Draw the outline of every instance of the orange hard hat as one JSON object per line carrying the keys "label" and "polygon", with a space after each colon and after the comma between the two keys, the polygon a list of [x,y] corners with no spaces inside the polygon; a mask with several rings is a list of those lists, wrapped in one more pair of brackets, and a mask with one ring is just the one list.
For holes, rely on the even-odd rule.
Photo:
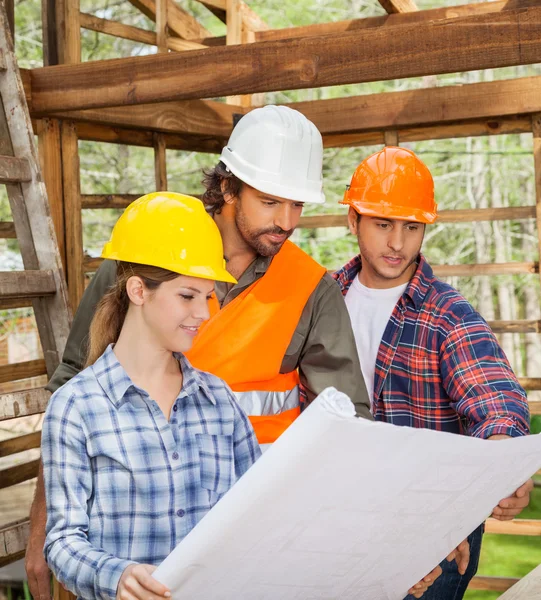
{"label": "orange hard hat", "polygon": [[346,191],[343,199],[340,203],[353,207],[359,214],[368,216],[432,224],[437,219],[437,207],[434,196],[434,183],[430,172],[426,165],[410,150],[403,148],[388,146],[367,158],[358,166]]}

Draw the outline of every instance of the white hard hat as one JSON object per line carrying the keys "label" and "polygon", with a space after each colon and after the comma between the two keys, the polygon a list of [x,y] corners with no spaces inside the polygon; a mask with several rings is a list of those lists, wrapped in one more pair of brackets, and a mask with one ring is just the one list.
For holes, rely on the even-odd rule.
{"label": "white hard hat", "polygon": [[247,184],[264,193],[295,201],[320,204],[326,201],[322,189],[322,166],[323,148],[321,134],[313,123],[299,112],[288,107],[271,105],[253,110],[243,116],[234,129],[226,146],[223,150],[220,159],[234,175]]}

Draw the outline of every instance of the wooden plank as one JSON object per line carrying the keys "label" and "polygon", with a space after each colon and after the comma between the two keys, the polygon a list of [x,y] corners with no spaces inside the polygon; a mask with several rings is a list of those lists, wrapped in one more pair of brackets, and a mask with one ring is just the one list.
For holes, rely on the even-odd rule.
{"label": "wooden plank", "polygon": [[[443,210],[438,212],[438,222],[449,223],[464,223],[486,221],[519,220],[534,218],[536,217],[536,206],[522,206],[520,207],[512,207],[450,210]],[[339,227],[347,227],[347,217],[344,213],[337,215],[323,215],[317,216],[301,217],[299,224],[299,228]]]}
{"label": "wooden plank", "polygon": [[155,169],[155,183],[157,191],[167,191],[168,187],[167,176],[166,147],[166,143],[163,134],[156,133],[154,136],[154,147]]}
{"label": "wooden plank", "polygon": [[61,45],[62,49],[60,58],[61,62],[69,64],[76,64],[81,62],[81,48],[80,25],[80,0],[62,0],[59,4],[63,9],[63,21],[59,27],[65,32],[65,37],[62,41]]}
{"label": "wooden plank", "polygon": [[124,209],[143,194],[107,195],[97,195],[81,195],[81,205],[82,209],[92,209],[107,208]]}
{"label": "wooden plank", "polygon": [[31,479],[37,477],[40,462],[40,458],[27,463],[15,465],[15,466],[0,470],[0,489],[4,489]]}
{"label": "wooden plank", "polygon": [[497,118],[541,111],[541,77],[531,77],[470,84],[438,87],[397,92],[390,92],[331,99],[291,103],[286,105],[301,112],[308,118],[314,122],[323,135],[370,131],[400,127],[427,126],[477,119],[488,120],[492,117]]}
{"label": "wooden plank", "polygon": [[10,298],[5,299],[0,297],[0,310],[10,310],[20,308],[25,308],[32,307],[32,299]]}
{"label": "wooden plank", "polygon": [[533,415],[541,415],[541,401],[530,401],[529,404],[530,414]]}
{"label": "wooden plank", "polygon": [[0,222],[0,239],[11,239],[16,238],[15,226],[14,226],[13,222]]}
{"label": "wooden plank", "polygon": [[42,27],[42,36],[43,62],[44,66],[49,66],[59,64],[59,54],[57,30],[56,0],[42,0],[41,5]]}
{"label": "wooden plank", "polygon": [[47,373],[45,362],[42,358],[23,362],[4,365],[0,365],[0,383],[3,383],[40,376]]}
{"label": "wooden plank", "polygon": [[0,297],[5,298],[29,298],[48,295],[52,295],[56,293],[55,280],[52,271],[28,271],[12,271],[0,272]]}
{"label": "wooden plank", "polygon": [[539,600],[540,596],[539,591],[541,588],[541,564],[519,581],[499,598],[499,600]]}
{"label": "wooden plank", "polygon": [[30,523],[28,519],[24,519],[4,526],[0,530],[0,559],[4,559],[8,557],[24,551],[30,532]]}
{"label": "wooden plank", "polygon": [[34,388],[21,391],[8,393],[0,395],[0,421],[32,415],[41,413],[45,411],[51,393],[43,388]]}
{"label": "wooden plank", "polygon": [[490,534],[520,535],[529,536],[541,536],[541,520],[523,519],[514,519],[510,521],[500,521],[496,519],[489,518],[486,522],[485,527],[485,533]]}
{"label": "wooden plank", "polygon": [[61,126],[62,148],[62,166],[64,197],[65,242],[66,246],[67,278],[69,298],[72,310],[75,312],[84,292],[83,253],[83,236],[80,185],[80,174],[77,131],[73,122],[63,121]]}
{"label": "wooden plank", "polygon": [[517,582],[520,581],[516,578],[498,577],[477,575],[473,577],[468,587],[469,590],[478,590],[502,592],[507,590]]}
{"label": "wooden plank", "polygon": [[[382,29],[367,29],[299,40],[255,43],[164,55],[145,56],[35,69],[31,71],[33,105],[37,111],[71,110],[105,106],[127,105],[181,99],[204,98],[289,89],[299,89],[517,65],[541,62],[541,6],[425,23],[421,37],[418,25],[404,25]],[[220,64],[220,77],[215,77],[215,64]],[[105,69],[109,77],[102,78]]]}
{"label": "wooden plank", "polygon": [[534,273],[539,273],[539,262],[513,262],[511,263],[479,264],[445,265],[433,265],[434,274],[439,277],[463,276],[467,277],[476,276],[503,275]]}
{"label": "wooden plank", "polygon": [[532,391],[541,390],[541,378],[527,377],[518,377],[519,382],[522,387],[527,391]]}
{"label": "wooden plank", "polygon": [[418,11],[418,8],[414,1],[415,0],[378,0],[380,4],[385,10],[389,14],[406,13]]}
{"label": "wooden plank", "polygon": [[488,324],[495,333],[541,333],[541,320],[512,320],[508,321],[502,320],[496,320],[494,321],[489,321]]}
{"label": "wooden plank", "polygon": [[[179,7],[173,0],[169,0],[168,5],[168,25],[171,31],[180,37],[189,40],[199,39],[211,36],[210,32],[203,27],[194,17]],[[133,5],[155,23],[156,19],[156,4],[154,0],[128,0]]]}
{"label": "wooden plank", "polygon": [[[531,120],[529,116],[520,116],[516,117],[506,117],[499,119],[482,120],[456,123],[445,125],[438,125],[409,128],[397,128],[401,142],[410,142],[428,140],[495,135],[529,133],[531,129]],[[384,144],[384,135],[382,131],[370,131],[358,133],[327,134],[323,136],[323,143],[325,148],[353,147]]]}
{"label": "wooden plank", "polygon": [[[119,22],[101,18],[85,13],[81,13],[80,17],[81,25],[83,28],[105,34],[137,42],[156,46],[158,45],[157,36],[155,32],[150,31],[128,25]],[[191,50],[206,47],[199,43],[181,39],[168,37],[166,41],[167,48],[178,51]]]}
{"label": "wooden plank", "polygon": [[384,142],[385,146],[399,146],[399,137],[398,130],[394,129],[396,130],[388,130],[384,132]]}
{"label": "wooden plank", "polygon": [[218,18],[218,19],[224,23],[226,23],[226,4],[225,0],[197,0]]}
{"label": "wooden plank", "polygon": [[23,182],[27,182],[32,179],[32,175],[29,164],[27,159],[10,156],[0,156],[0,184]]}
{"label": "wooden plank", "polygon": [[104,259],[97,257],[85,257],[84,262],[84,272],[89,273],[97,271]]}
{"label": "wooden plank", "polygon": [[14,454],[31,449],[39,448],[41,440],[41,431],[31,433],[27,434],[4,440],[0,441],[0,457],[8,456]]}
{"label": "wooden plank", "polygon": [[63,200],[61,145],[60,124],[57,119],[40,119],[38,130],[38,149],[40,165],[47,192],[51,214],[55,229],[59,251],[64,272],[66,268],[65,237],[65,230]]}
{"label": "wooden plank", "polygon": [[156,12],[156,44],[158,53],[168,53],[168,48],[167,42],[169,37],[168,30],[168,0],[155,0]]}
{"label": "wooden plank", "polygon": [[268,41],[326,35],[362,29],[393,27],[397,25],[416,24],[422,25],[428,22],[454,18],[493,13],[497,13],[504,10],[523,8],[537,5],[539,0],[500,0],[491,2],[473,3],[457,6],[447,6],[428,10],[357,19],[347,20],[330,23],[326,23],[256,32],[256,41]]}

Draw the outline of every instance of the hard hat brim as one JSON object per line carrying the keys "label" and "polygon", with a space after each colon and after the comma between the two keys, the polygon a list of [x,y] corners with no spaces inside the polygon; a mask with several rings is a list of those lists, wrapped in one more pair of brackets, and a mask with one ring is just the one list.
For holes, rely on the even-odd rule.
{"label": "hard hat brim", "polygon": [[368,203],[363,201],[347,200],[341,200],[340,204],[352,207],[358,214],[378,218],[393,220],[397,220],[422,223],[423,224],[433,224],[438,218],[437,212],[431,212],[406,206],[399,206],[387,204],[383,202],[375,203]]}

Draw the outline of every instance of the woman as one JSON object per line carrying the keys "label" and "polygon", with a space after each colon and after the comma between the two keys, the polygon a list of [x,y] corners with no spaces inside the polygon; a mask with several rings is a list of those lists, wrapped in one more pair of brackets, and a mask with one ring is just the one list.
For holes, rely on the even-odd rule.
{"label": "woman", "polygon": [[90,331],[87,368],[57,391],[50,400],[43,427],[42,447],[48,515],[45,554],[53,573],[64,586],[82,598],[145,600],[170,597],[169,590],[150,576],[156,564],[163,560],[261,454],[252,427],[223,380],[193,368],[181,353],[189,349],[201,323],[209,317],[207,303],[216,281],[236,282],[224,267],[222,242],[217,227],[196,198],[171,193],[153,193],[136,200],[119,219],[101,256],[119,261],[116,284],[99,303]]}

